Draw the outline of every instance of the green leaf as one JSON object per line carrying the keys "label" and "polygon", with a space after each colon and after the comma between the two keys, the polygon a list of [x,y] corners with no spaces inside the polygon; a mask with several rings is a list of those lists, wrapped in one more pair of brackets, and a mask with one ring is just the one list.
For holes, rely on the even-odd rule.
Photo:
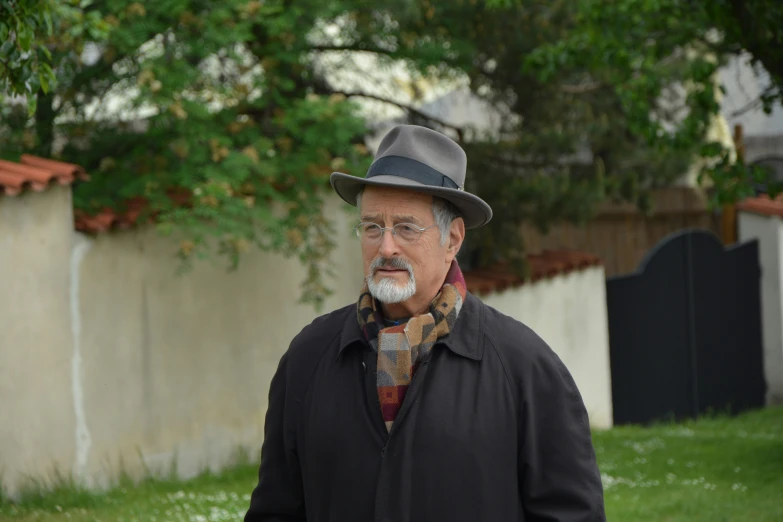
{"label": "green leaf", "polygon": [[45,72],[41,71],[38,76],[41,88],[44,93],[48,93],[49,91],[49,75]]}
{"label": "green leaf", "polygon": [[53,31],[53,24],[52,20],[51,11],[47,8],[43,10],[42,15],[45,24],[46,30],[46,36],[51,35]]}
{"label": "green leaf", "polygon": [[28,116],[31,117],[36,113],[37,107],[37,96],[28,93],[27,98]]}
{"label": "green leaf", "polygon": [[17,44],[22,51],[29,52],[31,48],[34,35],[33,31],[28,27],[24,27],[22,30],[16,33],[16,40]]}

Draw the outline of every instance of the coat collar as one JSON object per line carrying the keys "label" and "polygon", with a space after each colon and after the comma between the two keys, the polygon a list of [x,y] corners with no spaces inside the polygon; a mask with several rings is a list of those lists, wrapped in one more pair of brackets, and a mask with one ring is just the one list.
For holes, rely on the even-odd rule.
{"label": "coat collar", "polygon": [[[476,297],[467,292],[466,298],[452,332],[437,343],[443,344],[453,352],[469,359],[479,361],[483,356],[483,346],[480,342],[480,331],[485,312],[483,303]],[[359,328],[355,306],[347,308],[348,312],[344,322],[338,349],[337,359],[339,359],[345,349],[352,346],[368,346],[363,334]]]}

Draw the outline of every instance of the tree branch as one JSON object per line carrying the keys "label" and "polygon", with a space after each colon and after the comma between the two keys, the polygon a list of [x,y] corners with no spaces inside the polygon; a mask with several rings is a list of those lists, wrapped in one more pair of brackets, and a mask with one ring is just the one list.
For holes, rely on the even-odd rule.
{"label": "tree branch", "polygon": [[436,124],[456,131],[459,137],[459,141],[463,141],[463,134],[465,129],[425,113],[409,105],[386,98],[366,93],[338,91],[336,89],[332,94],[341,94],[347,97],[361,97],[370,99],[395,106],[423,119],[430,121]]}
{"label": "tree branch", "polygon": [[604,86],[601,82],[593,81],[582,84],[572,85],[565,84],[560,86],[560,90],[566,93],[571,94],[581,94],[591,92],[599,89]]}
{"label": "tree branch", "polygon": [[776,33],[775,37],[759,36],[761,30],[765,26],[757,20],[758,10],[753,8],[753,3],[749,3],[744,0],[729,0],[729,8],[735,19],[739,32],[739,41],[752,57],[763,65],[773,84],[780,86],[783,81],[783,58],[778,51],[781,42],[780,33]]}
{"label": "tree branch", "polygon": [[759,107],[763,104],[763,98],[767,95],[771,94],[777,90],[777,87],[774,85],[770,85],[757,97],[753,100],[730,114],[728,118],[734,118],[742,115],[751,110],[755,109]]}
{"label": "tree branch", "polygon": [[[384,56],[394,59],[401,60],[416,60],[419,58],[416,53],[407,54],[402,52],[375,47],[363,47],[359,45],[340,46],[334,45],[316,45],[309,47],[310,51],[319,52],[362,52]],[[452,60],[451,62],[442,56],[440,61],[452,67],[456,66]]]}
{"label": "tree branch", "polygon": [[323,52],[365,52],[375,54],[379,54],[395,58],[401,58],[400,53],[391,50],[387,50],[375,47],[367,48],[369,47],[363,47],[359,45],[341,46],[333,45],[318,45],[310,47],[310,51]]}

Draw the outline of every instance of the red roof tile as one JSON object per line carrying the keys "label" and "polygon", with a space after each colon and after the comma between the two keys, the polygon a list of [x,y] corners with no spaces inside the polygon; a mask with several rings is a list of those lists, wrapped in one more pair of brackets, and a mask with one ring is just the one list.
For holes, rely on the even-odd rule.
{"label": "red roof tile", "polygon": [[764,194],[757,197],[749,198],[737,204],[737,210],[764,215],[783,217],[783,194],[779,195],[775,200],[771,199],[768,195]]}
{"label": "red roof tile", "polygon": [[126,202],[126,208],[124,212],[119,212],[109,208],[105,208],[99,212],[91,215],[81,210],[76,209],[74,213],[75,229],[87,233],[97,233],[104,232],[115,229],[127,229],[137,224],[141,213],[147,206],[148,202],[143,198],[134,198]]}
{"label": "red roof tile", "polygon": [[23,154],[18,162],[0,160],[0,193],[10,196],[15,196],[27,189],[38,191],[44,190],[51,184],[55,182],[62,185],[72,184],[77,179],[88,180],[85,170],[77,165]]}
{"label": "red roof tile", "polygon": [[539,254],[531,254],[527,256],[529,271],[529,277],[524,279],[514,274],[508,264],[498,264],[494,266],[475,270],[466,271],[464,275],[468,291],[475,294],[485,294],[501,291],[539,280],[602,264],[601,260],[595,255],[583,252],[568,250],[559,250],[557,251],[545,251]]}
{"label": "red roof tile", "polygon": [[[52,183],[67,185],[72,183],[77,179],[88,181],[89,177],[81,166],[74,164],[23,154],[18,162],[0,160],[0,194],[15,196],[25,190],[43,191]],[[147,205],[145,198],[134,198],[125,202],[125,210],[121,212],[106,208],[94,215],[90,215],[80,210],[74,210],[75,229],[87,233],[97,233],[119,228],[129,228],[137,223],[140,215]],[[172,191],[171,196],[175,202],[182,203],[186,201],[182,194]]]}
{"label": "red roof tile", "polygon": [[[140,219],[144,211],[148,209],[149,201],[141,196],[125,201],[123,211],[106,208],[94,214],[89,214],[80,210],[74,210],[75,228],[80,231],[93,234],[118,229],[127,229],[142,223]],[[186,207],[191,204],[191,192],[185,189],[170,189],[166,193],[175,206]],[[143,222],[148,223],[155,222],[156,212],[150,212]]]}

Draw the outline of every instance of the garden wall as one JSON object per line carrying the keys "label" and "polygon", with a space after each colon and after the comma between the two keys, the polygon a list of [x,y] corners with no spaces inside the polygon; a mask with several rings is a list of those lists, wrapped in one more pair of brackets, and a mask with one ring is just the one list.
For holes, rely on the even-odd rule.
{"label": "garden wall", "polygon": [[[0,305],[0,477],[6,492],[14,495],[27,478],[46,479],[57,471],[83,480],[90,486],[103,486],[122,471],[133,475],[174,470],[187,478],[205,468],[222,468],[240,447],[256,451],[260,448],[270,380],[291,339],[318,314],[312,307],[296,303],[305,273],[298,260],[261,252],[247,253],[236,271],[228,272],[223,261],[197,263],[192,271],[177,275],[176,244],[145,227],[91,235],[75,232],[69,186],[53,186],[40,193],[26,191],[14,196],[0,196],[0,270],[4,274]],[[547,279],[504,293],[482,296],[489,304],[535,328],[572,369],[596,426],[607,426],[611,418],[606,365],[606,327],[602,268],[596,267],[564,275],[550,271]],[[326,209],[338,232],[333,264],[337,279],[329,282],[336,292],[326,302],[325,311],[356,301],[362,280],[359,244],[349,231],[355,218],[335,196],[328,196]]]}

